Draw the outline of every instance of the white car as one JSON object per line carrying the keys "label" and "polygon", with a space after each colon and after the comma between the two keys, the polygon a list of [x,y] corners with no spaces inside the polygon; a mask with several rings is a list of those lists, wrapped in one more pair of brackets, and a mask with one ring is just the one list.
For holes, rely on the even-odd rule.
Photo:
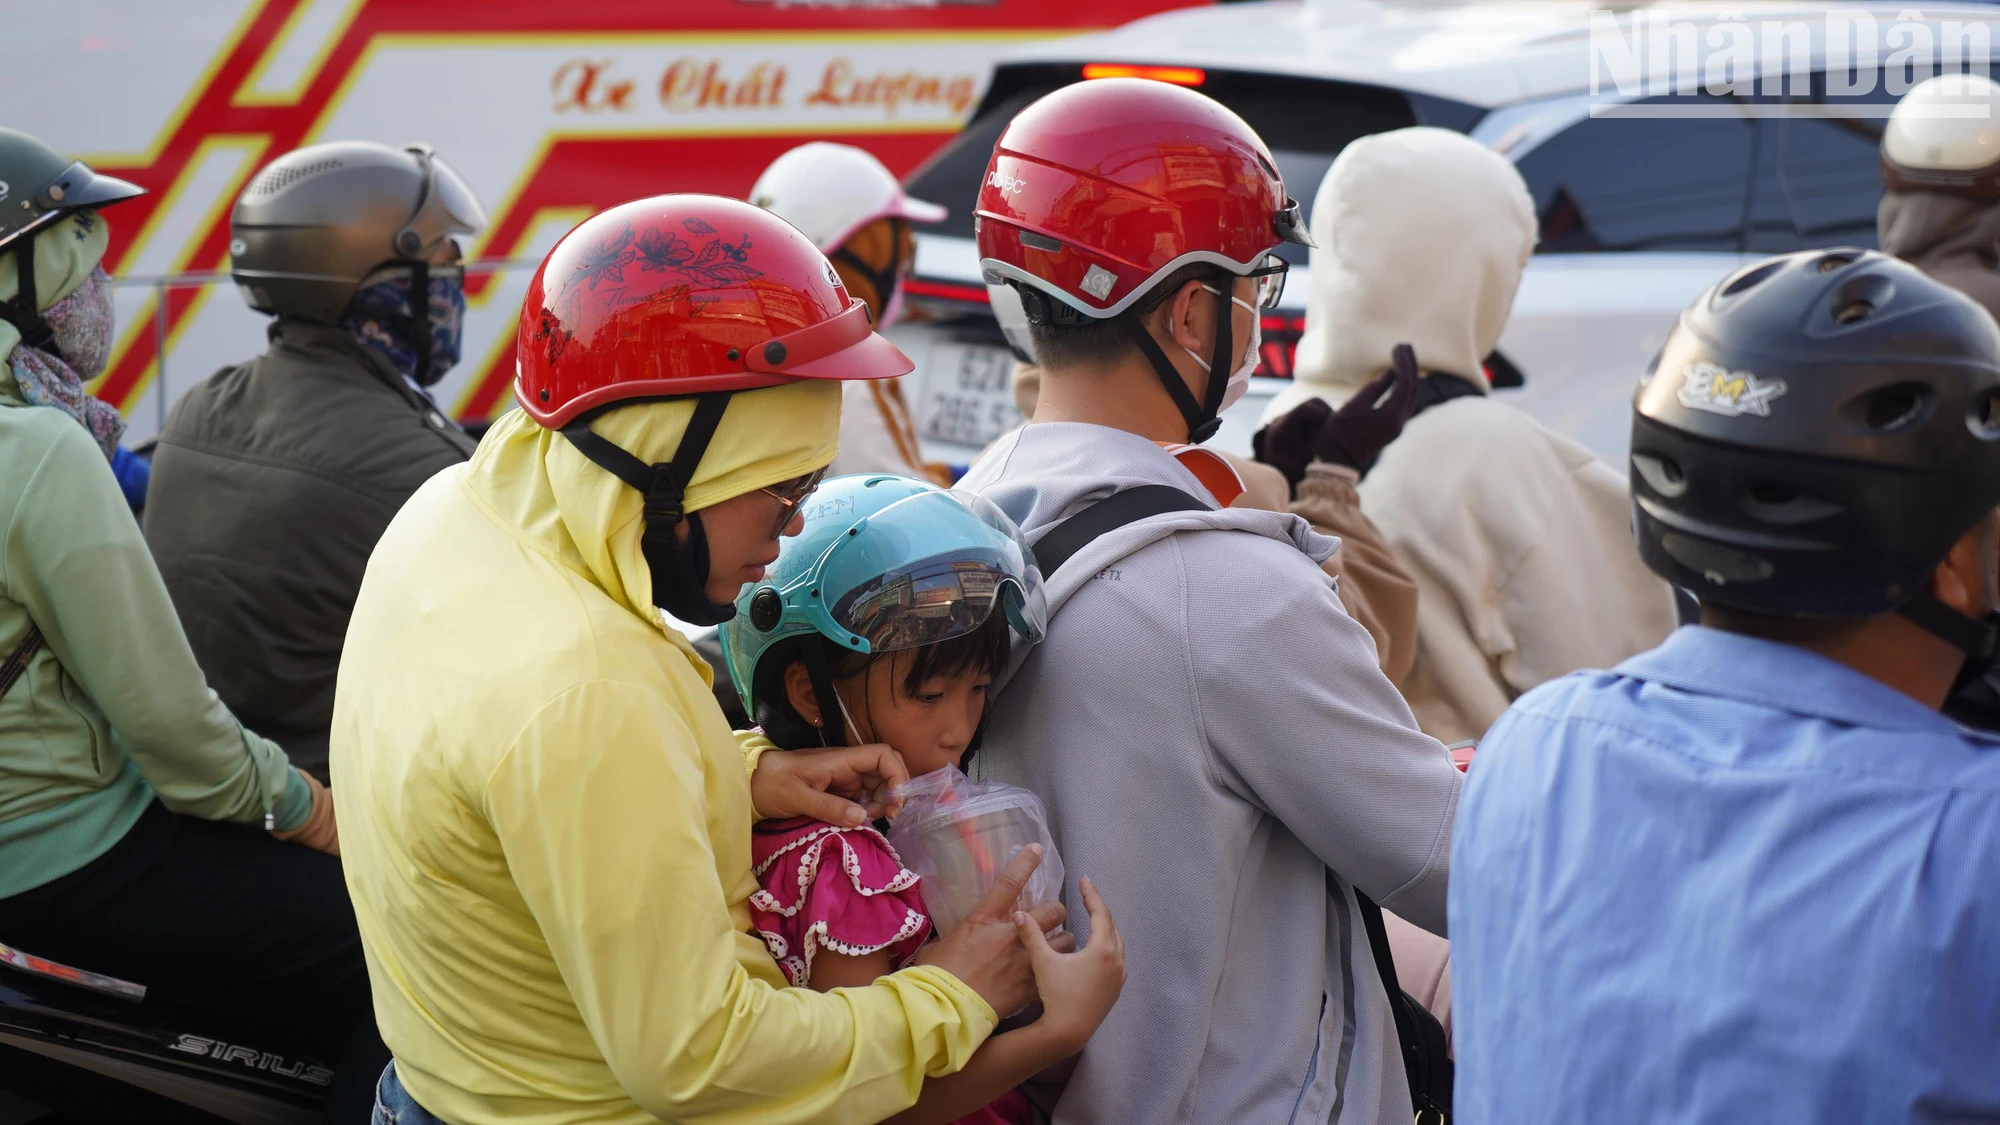
{"label": "white car", "polygon": [[[1309,204],[1326,169],[1348,140],[1417,123],[1463,131],[1512,158],[1529,186],[1541,225],[1541,240],[1488,373],[1517,404],[1619,465],[1626,454],[1631,390],[1682,307],[1735,265],[1773,253],[1820,246],[1873,246],[1880,185],[1877,148],[1886,108],[1908,87],[1884,71],[1840,76],[1870,89],[1847,97],[1827,91],[1825,4],[1672,4],[1661,15],[1694,24],[1690,37],[1791,21],[1809,31],[1792,49],[1783,95],[1760,81],[1755,97],[1723,97],[1701,92],[1662,97],[1591,95],[1593,10],[1634,36],[1652,14],[1629,4],[1498,1],[1391,5],[1354,0],[1309,0],[1196,8],[1153,17],[1110,32],[1042,44],[1005,58],[967,128],[909,179],[911,194],[952,208],[948,221],[921,234],[909,302],[922,317],[889,332],[918,363],[911,395],[929,454],[943,461],[968,463],[983,444],[1019,421],[1007,388],[1013,361],[989,312],[972,236],[972,206],[994,142],[1017,110],[1053,89],[1098,73],[1137,72],[1194,86],[1237,111],[1270,145],[1294,197]],[[1228,412],[1217,445],[1243,454],[1269,397],[1285,384],[1311,281],[1302,253],[1296,256],[1283,307],[1265,317],[1263,368],[1248,397]],[[1971,33],[1969,52],[1983,64],[1993,38],[1992,6],[1926,7],[1910,21],[1896,5],[1842,5],[1889,26],[1923,24],[1918,80],[1929,76],[1930,49]],[[1701,115],[1645,117],[1665,102]]]}

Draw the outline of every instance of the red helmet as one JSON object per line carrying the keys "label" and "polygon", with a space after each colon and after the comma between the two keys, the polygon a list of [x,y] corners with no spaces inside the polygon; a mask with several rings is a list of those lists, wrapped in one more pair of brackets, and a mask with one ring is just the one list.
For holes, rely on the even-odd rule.
{"label": "red helmet", "polygon": [[1039,291],[1091,319],[1111,318],[1129,308],[1161,279],[1187,264],[1207,263],[1243,277],[1267,268],[1281,278],[1282,264],[1265,261],[1282,241],[1311,246],[1297,203],[1291,201],[1266,145],[1242,119],[1214,100],[1188,89],[1142,78],[1090,80],[1058,90],[1035,102],[1015,117],[997,143],[977,202],[977,243],[986,280]]}
{"label": "red helmet", "polygon": [[536,271],[523,305],[517,340],[516,396],[527,413],[546,428],[560,429],[585,412],[624,400],[747,390],[809,379],[883,379],[905,374],[914,368],[908,356],[874,332],[866,304],[848,293],[827,259],[805,236],[769,212],[734,199],[675,193],[634,201],[594,215],[563,236]]}
{"label": "red helmet", "polygon": [[[516,394],[526,413],[545,428],[558,430],[579,453],[645,496],[640,548],[652,574],[654,603],[692,625],[718,624],[734,614],[733,604],[710,602],[705,592],[709,561],[699,512],[684,512],[684,494],[735,393],[810,379],[880,379],[906,374],[914,365],[896,346],[874,334],[867,305],[847,292],[827,258],[802,234],[767,211],[733,199],[677,193],[627,203],[589,218],[558,241],[535,274],[524,302],[517,340]],[[690,420],[670,461],[649,464],[591,429],[592,412],[624,401],[680,396],[697,398]],[[691,527],[685,543],[677,541],[676,529],[684,521]]]}

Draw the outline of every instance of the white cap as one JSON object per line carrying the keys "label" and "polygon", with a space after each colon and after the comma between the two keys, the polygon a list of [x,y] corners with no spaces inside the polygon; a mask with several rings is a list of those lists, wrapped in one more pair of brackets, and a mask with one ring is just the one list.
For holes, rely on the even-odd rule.
{"label": "white cap", "polygon": [[[1971,173],[2000,165],[2000,86],[1982,75],[1952,73],[1935,76],[1913,87],[1896,106],[1883,136],[1882,155],[1895,171],[1907,174],[1944,173],[1947,180],[1954,174]],[[1952,186],[1940,181],[1938,188]]]}
{"label": "white cap", "polygon": [[751,190],[748,202],[773,212],[807,236],[823,252],[832,252],[868,223],[884,218],[900,218],[923,223],[937,223],[949,215],[945,207],[906,196],[900,183],[875,156],[853,145],[814,141],[785,152],[765,170]]}

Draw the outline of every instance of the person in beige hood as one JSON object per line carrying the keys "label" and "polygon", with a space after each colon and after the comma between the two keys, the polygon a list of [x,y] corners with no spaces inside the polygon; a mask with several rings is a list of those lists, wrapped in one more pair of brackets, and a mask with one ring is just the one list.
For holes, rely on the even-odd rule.
{"label": "person in beige hood", "polygon": [[1419,126],[1361,138],[1342,150],[1318,190],[1311,217],[1313,283],[1292,386],[1274,399],[1264,416],[1272,424],[1315,397],[1338,409],[1389,368],[1397,345],[1410,344],[1422,371],[1413,417],[1372,465],[1361,465],[1360,500],[1418,586],[1415,666],[1397,681],[1424,732],[1447,743],[1477,739],[1516,697],[1539,684],[1580,668],[1607,667],[1658,644],[1677,623],[1672,590],[1643,566],[1632,543],[1625,475],[1514,407],[1491,397],[1481,361],[1495,349],[1538,234],[1530,198],[1517,171],[1505,158],[1456,132]]}

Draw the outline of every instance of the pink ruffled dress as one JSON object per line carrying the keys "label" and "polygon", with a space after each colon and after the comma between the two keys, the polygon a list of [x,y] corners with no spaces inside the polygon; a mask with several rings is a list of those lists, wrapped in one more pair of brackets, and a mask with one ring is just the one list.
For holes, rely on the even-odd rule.
{"label": "pink ruffled dress", "polygon": [[[808,988],[815,954],[827,950],[854,956],[888,951],[896,969],[908,964],[933,929],[919,890],[920,878],[906,867],[884,837],[872,827],[841,828],[804,817],[758,823],[753,838],[754,872],[761,886],[748,900],[754,927],[792,986]],[[1032,1119],[1027,1101],[1019,1091],[1010,1091],[988,1106],[959,1120],[958,1125],[1027,1125]]]}

